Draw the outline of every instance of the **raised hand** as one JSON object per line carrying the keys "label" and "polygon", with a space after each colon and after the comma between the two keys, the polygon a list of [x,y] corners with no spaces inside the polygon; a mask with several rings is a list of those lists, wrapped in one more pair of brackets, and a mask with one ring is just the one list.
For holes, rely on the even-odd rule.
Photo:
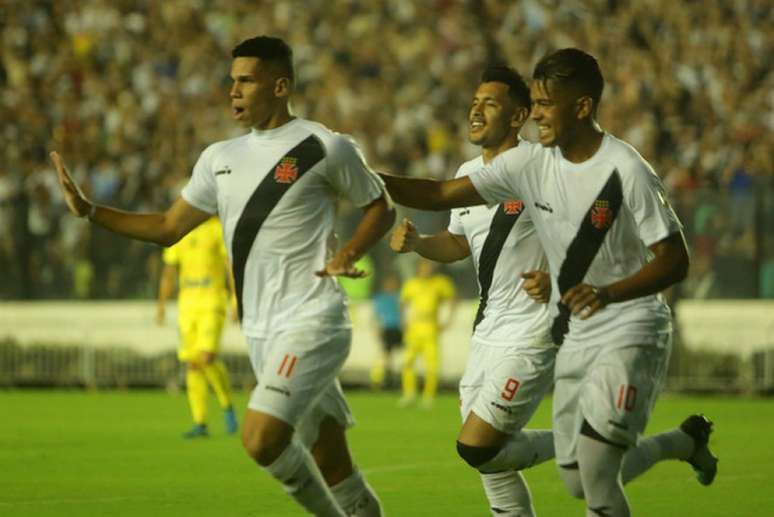
{"label": "raised hand", "polygon": [[390,239],[390,246],[393,251],[400,253],[405,253],[415,251],[419,242],[420,237],[414,225],[408,218],[404,218],[403,220],[396,228],[393,232]]}
{"label": "raised hand", "polygon": [[78,217],[84,217],[89,215],[93,205],[85,196],[77,184],[76,184],[67,170],[61,157],[56,151],[51,151],[50,157],[56,169],[58,177],[65,199],[66,204],[72,213]]}
{"label": "raised hand", "polygon": [[319,277],[332,276],[341,276],[351,278],[362,278],[367,276],[368,272],[355,268],[352,254],[344,251],[338,251],[327,263],[324,269],[314,273]]}
{"label": "raised hand", "polygon": [[538,303],[546,303],[549,301],[551,293],[551,283],[549,273],[537,270],[522,273],[521,277],[524,281],[522,287],[533,300]]}

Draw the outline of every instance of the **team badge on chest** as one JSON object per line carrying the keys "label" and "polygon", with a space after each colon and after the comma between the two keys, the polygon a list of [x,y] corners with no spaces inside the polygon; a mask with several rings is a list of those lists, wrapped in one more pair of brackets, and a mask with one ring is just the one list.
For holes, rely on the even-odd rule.
{"label": "team badge on chest", "polygon": [[503,210],[506,215],[517,215],[523,210],[524,206],[521,200],[514,200],[508,201],[503,203]]}
{"label": "team badge on chest", "polygon": [[599,230],[607,229],[611,224],[613,220],[613,214],[609,205],[609,201],[605,200],[596,200],[591,210],[590,216],[592,225]]}
{"label": "team badge on chest", "polygon": [[277,183],[288,184],[293,183],[297,178],[299,172],[296,163],[298,158],[290,157],[285,157],[279,162],[274,171],[274,178]]}

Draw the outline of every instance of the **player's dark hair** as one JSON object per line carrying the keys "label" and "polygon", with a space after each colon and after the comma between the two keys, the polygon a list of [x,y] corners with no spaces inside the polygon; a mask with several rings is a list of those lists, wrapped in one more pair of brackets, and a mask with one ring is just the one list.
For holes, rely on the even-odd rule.
{"label": "player's dark hair", "polygon": [[269,36],[261,35],[243,41],[236,46],[232,51],[232,58],[243,57],[254,57],[275,66],[292,82],[294,81],[293,58],[292,50],[286,42],[279,38]]}
{"label": "player's dark hair", "polygon": [[506,84],[509,88],[508,93],[510,98],[516,105],[530,109],[531,104],[529,87],[526,82],[518,72],[514,69],[505,65],[498,64],[488,66],[483,72],[481,78],[481,83],[488,82],[498,82]]}
{"label": "player's dark hair", "polygon": [[577,48],[565,48],[546,55],[536,65],[533,74],[533,79],[544,83],[550,81],[562,88],[570,88],[590,97],[594,103],[594,110],[596,110],[601,98],[604,86],[604,80],[597,60],[589,54]]}

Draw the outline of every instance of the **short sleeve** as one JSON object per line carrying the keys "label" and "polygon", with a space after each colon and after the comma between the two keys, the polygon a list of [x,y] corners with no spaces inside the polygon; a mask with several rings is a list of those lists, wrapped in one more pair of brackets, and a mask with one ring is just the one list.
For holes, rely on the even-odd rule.
{"label": "short sleeve", "polygon": [[383,195],[384,185],[382,181],[372,169],[368,166],[362,153],[356,143],[348,136],[336,134],[329,147],[329,164],[326,176],[334,189],[348,199],[355,205],[359,207],[366,206]]}
{"label": "short sleeve", "polygon": [[462,220],[459,214],[462,208],[452,209],[450,212],[450,216],[449,223],[447,228],[450,233],[457,235],[465,235],[464,226]]}
{"label": "short sleeve", "polygon": [[192,175],[188,183],[182,190],[181,195],[184,200],[193,206],[208,213],[213,214],[217,213],[217,188],[215,180],[214,172],[211,165],[213,147],[208,147],[200,156],[194,167]]}
{"label": "short sleeve", "polygon": [[521,144],[500,154],[490,162],[477,171],[468,176],[481,197],[491,206],[509,200],[522,198],[520,183],[523,171],[529,161],[530,157],[527,144]]}
{"label": "short sleeve", "polygon": [[640,239],[648,246],[660,241],[672,234],[676,233],[682,229],[682,225],[668,201],[663,184],[654,171],[645,162],[636,166],[628,192],[625,192],[625,200],[634,217],[639,233]]}
{"label": "short sleeve", "polygon": [[162,260],[164,264],[171,265],[175,265],[179,264],[179,243],[172,246],[163,249],[162,256]]}

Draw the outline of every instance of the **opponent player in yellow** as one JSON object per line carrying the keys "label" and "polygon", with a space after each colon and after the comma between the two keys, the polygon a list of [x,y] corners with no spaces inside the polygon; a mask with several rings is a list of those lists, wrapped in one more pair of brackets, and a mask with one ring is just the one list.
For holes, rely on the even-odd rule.
{"label": "opponent player in yellow", "polygon": [[178,322],[181,341],[177,357],[187,365],[186,378],[187,393],[194,424],[191,430],[183,434],[185,438],[208,437],[207,418],[208,384],[212,387],[224,412],[225,428],[230,435],[237,431],[237,422],[231,399],[229,377],[224,363],[217,358],[221,335],[229,302],[233,289],[227,254],[223,241],[221,225],[216,217],[212,217],[173,246],[165,249],[163,253],[164,268],[161,277],[158,300],[157,321],[161,325],[165,322],[166,302],[174,292],[176,276],[179,280],[178,309]]}
{"label": "opponent player in yellow", "polygon": [[[408,280],[402,288],[400,298],[406,324],[404,340],[406,347],[402,372],[402,387],[403,395],[399,405],[405,406],[414,402],[416,398],[416,376],[414,365],[418,357],[422,356],[425,369],[425,380],[422,397],[422,402],[425,407],[431,406],[437,391],[439,362],[439,335],[452,319],[455,306],[456,295],[453,283],[447,276],[435,273],[435,263],[421,257],[417,267],[417,276]],[[451,302],[451,307],[444,322],[439,322],[439,309],[444,301]]]}

